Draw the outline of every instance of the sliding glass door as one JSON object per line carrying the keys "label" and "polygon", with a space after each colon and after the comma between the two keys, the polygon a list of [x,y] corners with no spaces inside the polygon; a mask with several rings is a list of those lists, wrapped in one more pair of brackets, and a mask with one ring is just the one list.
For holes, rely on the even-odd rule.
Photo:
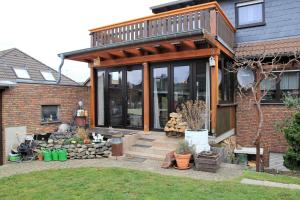
{"label": "sliding glass door", "polygon": [[143,71],[141,66],[128,67],[123,67],[111,69],[105,69],[97,71],[97,96],[97,112],[96,121],[98,126],[116,127],[125,128],[138,128],[138,129],[143,127]]}
{"label": "sliding glass door", "polygon": [[[194,61],[175,62],[152,64],[151,67],[151,109],[152,113],[151,118],[152,129],[163,129],[169,118],[169,112],[176,112],[176,109],[181,107],[181,104],[189,100],[203,100],[209,103],[209,71],[207,68],[206,60],[198,60]],[[209,112],[209,105],[207,105],[208,109]]]}
{"label": "sliding glass door", "polygon": [[155,129],[159,129],[163,128],[168,119],[168,115],[169,111],[168,106],[169,95],[168,86],[168,76],[169,76],[167,67],[158,67],[160,68],[155,68],[154,67],[152,75],[153,74],[152,80],[153,84],[152,86],[153,94],[153,105],[153,128]]}
{"label": "sliding glass door", "polygon": [[123,104],[124,100],[123,99],[123,84],[122,82],[123,78],[123,74],[122,70],[117,70],[119,71],[112,71],[108,73],[108,93],[109,101],[108,99],[109,105],[109,112],[110,126],[115,127],[121,127],[123,124],[124,107]]}
{"label": "sliding glass door", "polygon": [[126,125],[127,127],[136,128],[141,128],[143,125],[143,76],[142,69],[135,69],[133,70],[127,70],[127,95],[126,93],[127,99],[127,108]]}

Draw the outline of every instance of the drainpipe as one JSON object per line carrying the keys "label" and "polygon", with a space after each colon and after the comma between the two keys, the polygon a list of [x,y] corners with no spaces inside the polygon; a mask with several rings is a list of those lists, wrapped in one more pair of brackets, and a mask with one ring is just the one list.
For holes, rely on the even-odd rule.
{"label": "drainpipe", "polygon": [[61,57],[61,62],[59,66],[58,73],[58,81],[57,79],[56,84],[59,84],[61,80],[61,70],[64,63],[64,57],[65,59],[64,54],[59,54],[60,59]]}

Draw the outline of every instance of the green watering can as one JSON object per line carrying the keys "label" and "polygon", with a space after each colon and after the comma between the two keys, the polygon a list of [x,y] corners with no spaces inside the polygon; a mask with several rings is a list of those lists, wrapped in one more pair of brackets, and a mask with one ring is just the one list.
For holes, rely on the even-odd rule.
{"label": "green watering can", "polygon": [[52,160],[54,161],[58,161],[59,159],[58,150],[52,150],[51,155],[52,153]]}
{"label": "green watering can", "polygon": [[67,159],[67,153],[66,149],[60,149],[58,152],[58,157],[59,161],[66,161]]}
{"label": "green watering can", "polygon": [[47,149],[43,151],[43,153],[44,161],[48,162],[52,160],[52,158],[51,151]]}

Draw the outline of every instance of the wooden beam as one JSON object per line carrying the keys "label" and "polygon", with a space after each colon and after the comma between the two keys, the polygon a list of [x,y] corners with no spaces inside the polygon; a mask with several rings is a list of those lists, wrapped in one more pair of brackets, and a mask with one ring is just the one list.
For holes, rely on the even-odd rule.
{"label": "wooden beam", "polygon": [[218,85],[218,81],[219,55],[215,55],[214,57],[215,61],[215,67],[212,67],[211,70],[211,131],[212,133],[216,133],[217,123],[217,114],[218,96],[219,96],[218,93],[219,89]]}
{"label": "wooden beam", "polygon": [[144,64],[143,62],[144,85],[144,105],[144,131],[147,132],[150,130],[150,95],[150,72],[149,65],[146,61]]}
{"label": "wooden beam", "polygon": [[204,34],[204,38],[214,47],[218,48],[219,49],[224,53],[231,58],[234,58],[234,54],[225,47],[211,35],[209,34]]}
{"label": "wooden beam", "polygon": [[117,55],[110,52],[107,52],[107,55],[112,59],[117,59],[121,57]]}
{"label": "wooden beam", "polygon": [[133,54],[125,50],[121,50],[120,53],[123,54],[123,57],[128,57],[126,58],[131,57],[133,56]]}
{"label": "wooden beam", "polygon": [[89,63],[90,73],[90,127],[93,128],[95,127],[95,91],[96,93],[95,84],[95,72],[93,67],[93,63]]}
{"label": "wooden beam", "polygon": [[108,67],[110,66],[121,65],[138,64],[146,62],[165,61],[169,61],[187,59],[199,58],[204,57],[208,57],[212,55],[219,55],[220,53],[219,49],[215,48],[210,48],[206,49],[202,49],[185,51],[177,52],[172,52],[161,54],[152,55],[148,55],[137,57],[128,58],[112,60],[106,60],[101,62],[101,66],[94,66],[97,67]]}
{"label": "wooden beam", "polygon": [[175,51],[180,51],[182,47],[182,42],[172,42],[174,43],[170,43],[174,46]]}
{"label": "wooden beam", "polygon": [[184,46],[188,47],[188,49],[193,49],[191,50],[197,49],[197,48],[194,41],[188,40],[187,41],[183,41]]}

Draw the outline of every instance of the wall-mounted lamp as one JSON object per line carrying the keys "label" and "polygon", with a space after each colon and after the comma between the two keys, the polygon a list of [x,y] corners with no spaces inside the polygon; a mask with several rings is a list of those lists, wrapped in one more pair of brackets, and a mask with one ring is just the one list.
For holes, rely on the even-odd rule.
{"label": "wall-mounted lamp", "polygon": [[216,65],[215,60],[213,56],[212,55],[209,59],[209,65],[210,67],[214,67]]}

